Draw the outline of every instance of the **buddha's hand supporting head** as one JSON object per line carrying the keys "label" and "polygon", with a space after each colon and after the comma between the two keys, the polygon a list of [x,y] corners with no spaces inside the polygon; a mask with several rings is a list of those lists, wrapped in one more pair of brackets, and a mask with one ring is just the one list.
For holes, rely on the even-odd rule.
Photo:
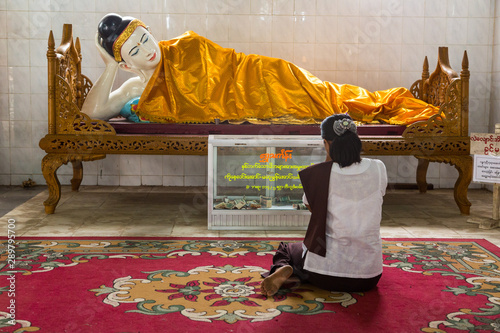
{"label": "buddha's hand supporting head", "polygon": [[[122,17],[117,14],[108,14],[101,19],[98,27],[98,31],[96,39],[96,43],[102,47],[106,52],[110,56],[118,63],[122,69],[136,73],[154,70],[160,62],[161,54],[158,43],[144,23],[137,19],[128,16]],[[110,59],[106,56],[105,62]]]}
{"label": "buddha's hand supporting head", "polygon": [[95,38],[95,43],[101,57],[106,66],[118,66],[118,64],[113,56],[109,54],[107,50],[101,45],[99,33],[97,31]]}

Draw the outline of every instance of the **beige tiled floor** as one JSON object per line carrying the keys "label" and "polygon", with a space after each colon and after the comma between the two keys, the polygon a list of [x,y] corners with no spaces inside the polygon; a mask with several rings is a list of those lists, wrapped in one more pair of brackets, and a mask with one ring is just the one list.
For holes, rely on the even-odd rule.
{"label": "beige tiled floor", "polygon": [[[43,204],[48,195],[46,190],[22,204],[2,217],[3,221],[14,218],[16,236],[100,236],[161,237],[172,236],[183,237],[210,236],[233,237],[256,236],[281,237],[303,237],[305,232],[296,230],[284,231],[213,231],[207,229],[206,188],[125,187],[83,186],[79,192],[71,192],[70,187],[63,187],[62,197],[54,215],[45,215]],[[468,218],[492,218],[492,193],[486,190],[469,190],[469,199],[472,203],[471,216],[461,216],[453,199],[453,190],[438,189],[422,195],[415,190],[389,190],[384,201],[382,227],[382,236],[396,238],[439,238],[485,238],[500,247],[500,228],[487,230],[478,228],[477,224],[467,223]],[[0,233],[6,235],[6,223],[1,223]]]}

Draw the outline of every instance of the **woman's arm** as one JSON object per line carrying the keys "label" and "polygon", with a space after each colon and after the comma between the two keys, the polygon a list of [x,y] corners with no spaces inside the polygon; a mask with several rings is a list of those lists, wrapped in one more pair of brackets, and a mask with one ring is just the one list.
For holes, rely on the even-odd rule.
{"label": "woman's arm", "polygon": [[311,212],[312,212],[312,211],[309,204],[306,196],[304,192],[302,200],[307,209]]}

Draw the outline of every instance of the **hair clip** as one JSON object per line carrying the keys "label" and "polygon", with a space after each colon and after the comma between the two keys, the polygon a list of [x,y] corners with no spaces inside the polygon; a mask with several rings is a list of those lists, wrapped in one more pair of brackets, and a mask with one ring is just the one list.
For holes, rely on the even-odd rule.
{"label": "hair clip", "polygon": [[346,131],[347,130],[349,130],[354,133],[357,133],[357,128],[355,124],[352,120],[353,119],[345,118],[344,119],[336,120],[333,124],[333,129],[336,135],[339,136],[343,135]]}

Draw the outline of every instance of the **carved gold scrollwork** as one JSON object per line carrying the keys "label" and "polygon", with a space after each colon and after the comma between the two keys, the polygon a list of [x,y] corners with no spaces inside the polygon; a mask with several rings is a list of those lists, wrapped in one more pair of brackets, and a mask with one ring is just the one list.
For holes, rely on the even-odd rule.
{"label": "carved gold scrollwork", "polygon": [[414,97],[418,99],[422,99],[421,93],[422,85],[422,80],[418,80],[414,82],[410,88],[410,91]]}
{"label": "carved gold scrollwork", "polygon": [[98,133],[112,135],[116,135],[114,128],[108,123],[104,121],[91,119],[89,116],[79,111],[75,116],[72,123],[73,127],[73,133],[86,133],[88,132],[97,134]]}
{"label": "carved gold scrollwork", "polygon": [[427,88],[428,92],[428,103],[436,106],[440,106],[445,103],[446,95],[446,90],[448,86],[449,86],[451,82],[449,76],[445,73],[441,72],[433,78],[433,80]]}
{"label": "carved gold scrollwork", "polygon": [[[49,119],[49,127],[55,123],[55,133],[60,134],[81,134],[86,133],[105,134],[107,135],[116,133],[112,126],[105,121],[92,119],[88,116],[80,111],[83,105],[85,99],[92,86],[91,80],[86,76],[81,74],[81,53],[79,40],[77,39],[76,44],[73,42],[71,25],[65,25],[63,31],[63,36],[61,44],[54,53],[53,37],[51,33],[49,40],[49,49],[48,53],[49,67],[49,76],[54,78],[54,87],[49,84],[49,107],[51,104],[55,110],[55,120],[51,123]],[[49,114],[53,111],[49,108]]]}
{"label": "carved gold scrollwork", "polygon": [[[183,137],[153,136],[120,136],[98,135],[86,135],[84,140],[79,135],[48,135],[40,141],[40,147],[48,152],[102,153],[143,154],[173,154],[206,155],[208,150],[208,138],[203,136]],[[438,154],[452,155],[459,154],[469,154],[469,138],[451,137],[438,137],[433,140],[396,138],[362,137],[363,154],[370,155],[402,155],[427,154],[431,155]]]}
{"label": "carved gold scrollwork", "polygon": [[[58,57],[59,59],[58,75],[62,78],[69,83],[69,87],[76,88],[78,79],[77,78],[77,65],[76,65],[79,60],[78,55],[73,55],[70,51],[66,54]],[[75,91],[71,90],[71,101],[76,103],[76,96]]]}
{"label": "carved gold scrollwork", "polygon": [[46,135],[40,142],[40,147],[47,152],[57,153],[64,152],[84,154],[97,153],[146,154],[175,154],[198,155],[206,155],[208,151],[208,138],[203,136],[185,137],[149,136],[121,136],[99,135],[85,135],[83,141],[80,135]]}
{"label": "carved gold scrollwork", "polygon": [[369,138],[365,137],[362,140],[363,153],[367,155],[409,155],[424,154],[429,155],[442,154],[446,155],[463,154],[468,154],[470,150],[470,143],[469,138],[455,137],[436,137],[431,140],[423,138],[414,138],[410,139],[406,138],[392,138],[388,137],[384,138],[373,137]]}
{"label": "carved gold scrollwork", "polygon": [[424,136],[428,137],[433,136],[456,136],[460,135],[461,117],[461,113],[456,111],[461,109],[462,98],[461,97],[461,81],[458,79],[454,79],[448,87],[444,103],[441,104],[439,113],[431,117],[425,121],[417,122],[407,127],[403,134],[403,137],[415,137]]}
{"label": "carved gold scrollwork", "polygon": [[[89,116],[81,112],[76,103],[73,92],[65,79],[57,75],[56,80],[56,106],[57,124],[56,129],[58,134],[79,134],[84,133],[107,134],[116,134],[114,128],[107,122],[100,120],[91,119]],[[84,80],[85,93],[87,93],[91,86],[90,80]]]}
{"label": "carved gold scrollwork", "polygon": [[93,85],[90,79],[86,76],[82,74],[81,73],[82,85],[82,97],[81,101],[79,101],[77,107],[81,110],[83,103],[87,96],[89,92]]}

